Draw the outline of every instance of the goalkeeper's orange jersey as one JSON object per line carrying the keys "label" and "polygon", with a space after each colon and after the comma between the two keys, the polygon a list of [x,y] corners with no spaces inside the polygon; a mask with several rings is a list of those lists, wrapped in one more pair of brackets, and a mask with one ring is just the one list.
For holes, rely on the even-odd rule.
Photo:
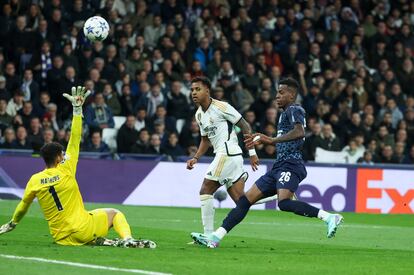
{"label": "goalkeeper's orange jersey", "polygon": [[[85,209],[80,191],[75,177],[78,159],[82,128],[82,117],[79,115],[74,115],[72,122],[71,135],[66,152],[66,160],[54,168],[46,169],[33,175],[29,181],[26,187],[22,202],[19,206],[22,208],[28,208],[35,197],[37,198],[44,213],[45,218],[48,222],[50,231],[53,238],[57,241],[62,239],[74,232],[82,230],[89,215]],[[13,219],[18,223],[19,217],[13,217]],[[16,212],[23,209],[16,209]]]}

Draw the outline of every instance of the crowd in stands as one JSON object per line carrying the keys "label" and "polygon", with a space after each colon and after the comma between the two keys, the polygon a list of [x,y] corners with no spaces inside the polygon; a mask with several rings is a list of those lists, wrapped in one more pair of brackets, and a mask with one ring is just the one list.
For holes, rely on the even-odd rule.
{"label": "crowd in stands", "polygon": [[[71,105],[61,95],[75,85],[83,85],[92,92],[84,110],[85,130],[82,151],[150,154],[193,155],[200,141],[199,128],[193,117],[196,108],[190,100],[190,80],[196,76],[208,76],[212,82],[211,97],[229,102],[239,110],[255,131],[275,136],[279,112],[274,99],[280,79],[289,75],[298,80],[301,87],[298,101],[307,112],[307,131],[304,152],[305,160],[318,160],[318,149],[346,154],[349,163],[414,163],[414,1],[404,0],[201,0],[47,0],[0,0],[0,148],[38,150],[46,142],[57,141],[66,146],[70,133]],[[104,42],[89,43],[82,34],[83,22],[92,15],[102,15],[112,27],[109,36]],[[274,158],[276,152],[273,146],[263,146],[257,149],[260,158]],[[111,128],[114,144],[106,144],[102,138]],[[117,122],[119,117],[125,117],[120,126]]]}

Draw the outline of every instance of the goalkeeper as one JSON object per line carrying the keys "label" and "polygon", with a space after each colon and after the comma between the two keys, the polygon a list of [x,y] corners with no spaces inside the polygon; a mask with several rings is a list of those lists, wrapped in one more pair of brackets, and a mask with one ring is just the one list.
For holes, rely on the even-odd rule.
{"label": "goalkeeper", "polygon": [[[73,104],[73,115],[70,140],[65,155],[63,146],[55,142],[43,145],[40,153],[46,164],[46,169],[32,176],[27,185],[22,199],[16,208],[11,221],[0,227],[0,235],[14,229],[26,213],[32,202],[36,196],[48,223],[51,234],[56,243],[63,245],[78,245],[91,244],[130,247],[148,247],[152,248],[156,246],[154,242],[146,240],[136,240],[132,238],[130,227],[123,213],[116,209],[108,208],[96,209],[89,212],[85,210],[82,198],[76,179],[76,173],[82,129],[82,106],[90,91],[85,92],[85,87],[72,87],[72,95],[62,94]],[[104,238],[112,226],[121,239],[109,240]]]}

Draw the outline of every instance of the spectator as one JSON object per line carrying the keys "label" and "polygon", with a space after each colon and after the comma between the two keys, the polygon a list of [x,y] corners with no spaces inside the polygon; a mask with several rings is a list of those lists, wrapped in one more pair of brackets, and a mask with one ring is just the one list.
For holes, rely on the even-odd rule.
{"label": "spectator", "polygon": [[5,99],[1,98],[0,99],[0,130],[2,131],[11,126],[12,125],[13,117],[6,112],[7,108],[7,103]]}
{"label": "spectator", "polygon": [[153,48],[156,46],[160,37],[165,34],[165,26],[162,24],[161,17],[157,15],[153,17],[153,24],[149,25],[144,28],[144,36],[146,44],[148,47]]}
{"label": "spectator", "polygon": [[7,128],[4,132],[4,141],[3,139],[1,144],[0,142],[0,148],[7,149],[12,149],[17,147],[17,143],[14,129],[12,128]]}
{"label": "spectator", "polygon": [[101,93],[97,93],[94,97],[94,102],[86,108],[85,115],[86,124],[92,129],[96,129],[113,128],[114,126],[114,121],[112,112],[109,108],[105,103],[104,95]]}
{"label": "spectator", "polygon": [[[121,109],[121,114],[124,116],[128,115],[133,113],[136,103],[136,98],[131,95],[131,87],[126,84],[122,86],[121,96],[119,100],[120,101]],[[143,104],[141,105],[137,105],[140,107],[144,107]],[[144,90],[141,90],[141,93],[144,93]]]}
{"label": "spectator", "polygon": [[[49,42],[48,41],[44,41],[41,47],[41,51],[33,56],[31,62],[31,66],[35,75],[35,78],[38,82],[39,80],[40,88],[42,88],[46,87],[47,76],[47,72],[51,69],[52,69],[52,61],[51,46]],[[53,33],[57,35],[59,34],[55,32],[54,32]]]}
{"label": "spectator", "polygon": [[39,104],[33,106],[35,116],[41,118],[45,115],[47,111],[47,107],[50,102],[50,96],[48,92],[46,91],[42,91],[40,94]]}
{"label": "spectator", "polygon": [[12,117],[16,116],[17,112],[21,110],[23,107],[24,100],[24,96],[22,92],[20,90],[16,90],[14,94],[12,99],[10,99],[7,105],[6,111],[8,115],[12,116]]}
{"label": "spectator", "polygon": [[241,113],[243,113],[247,111],[250,107],[254,101],[254,99],[251,93],[246,89],[244,89],[241,82],[237,82],[231,95],[231,97],[232,105]]}
{"label": "spectator", "polygon": [[168,135],[168,142],[164,145],[162,150],[164,154],[168,155],[174,159],[178,156],[182,156],[185,155],[183,148],[178,144],[178,138],[177,133],[173,132]]}
{"label": "spectator", "polygon": [[55,131],[59,131],[63,126],[63,122],[57,113],[57,105],[53,103],[49,103],[47,106],[47,111],[45,115],[44,114],[44,118],[46,118],[50,121],[51,125],[51,128]]}
{"label": "spectator", "polygon": [[32,149],[32,145],[28,139],[27,136],[27,131],[25,127],[23,126],[19,126],[16,131],[16,141],[13,147],[13,149],[26,150],[30,150]]}
{"label": "spectator", "polygon": [[22,109],[18,111],[18,115],[20,115],[23,125],[26,129],[29,129],[31,119],[34,117],[35,117],[33,110],[33,106],[32,102],[28,101],[27,101],[23,103],[23,107]]}
{"label": "spectator", "polygon": [[102,136],[100,131],[96,131],[91,133],[90,139],[86,144],[84,147],[84,151],[90,152],[94,152],[103,153],[110,152],[110,150],[108,146],[105,142],[102,141]]}
{"label": "spectator", "polygon": [[9,62],[5,64],[5,70],[4,75],[6,79],[6,90],[13,92],[14,92],[18,89],[20,85],[20,81],[19,77],[16,73],[16,68],[14,64],[15,63]]}
{"label": "spectator", "polygon": [[376,162],[394,164],[398,163],[398,159],[397,158],[394,154],[393,147],[389,145],[384,145],[381,151],[381,153],[379,157],[379,160],[374,162]]}
{"label": "spectator", "polygon": [[184,126],[180,134],[180,144],[183,148],[187,148],[189,146],[195,144],[199,144],[200,140],[201,142],[200,130],[195,118],[192,118],[191,121]]}
{"label": "spectator", "polygon": [[374,164],[373,159],[372,153],[369,151],[365,151],[363,155],[363,157],[361,157],[358,161],[358,163],[368,165],[372,165]]}
{"label": "spectator", "polygon": [[247,89],[255,98],[258,92],[258,88],[260,85],[260,77],[257,75],[255,67],[253,63],[248,63],[246,66],[246,70],[244,74],[243,74],[241,78],[241,82],[246,89]]}
{"label": "spectator", "polygon": [[396,142],[395,147],[394,155],[397,160],[397,163],[402,163],[405,157],[405,143],[401,142]]}
{"label": "spectator", "polygon": [[161,143],[161,146],[163,146],[167,143],[168,139],[168,133],[169,133],[166,129],[166,127],[164,121],[158,119],[154,121],[153,126],[153,133],[157,134],[160,139]]}
{"label": "spectator", "polygon": [[118,132],[117,137],[117,151],[120,153],[132,153],[132,149],[133,145],[137,142],[139,133],[138,132],[135,128],[135,124],[136,120],[135,116],[131,114],[129,114],[126,119],[126,121],[121,127]]}
{"label": "spectator", "polygon": [[394,138],[392,134],[389,134],[389,131],[386,125],[380,125],[377,133],[374,138],[375,138],[378,144],[378,147],[382,149],[387,145],[391,146],[391,150],[393,148],[395,144],[394,142]]}
{"label": "spectator", "polygon": [[0,99],[3,99],[7,101],[10,100],[11,96],[11,94],[9,90],[7,90],[6,85],[6,78],[4,76],[0,75]]}
{"label": "spectator", "polygon": [[333,132],[332,130],[332,126],[330,124],[326,124],[324,125],[323,125],[321,134],[316,138],[315,139],[315,148],[319,147],[325,150],[332,151],[340,151],[341,149],[341,145],[340,141]]}
{"label": "spectator", "polygon": [[119,116],[121,113],[122,112],[121,105],[115,91],[113,89],[112,85],[108,83],[104,85],[103,94],[105,98],[105,101],[108,107],[112,112],[114,116]]}
{"label": "spectator", "polygon": [[244,114],[244,118],[249,124],[252,130],[252,132],[257,132],[261,129],[260,124],[260,122],[256,121],[255,113],[251,110],[247,110]]}
{"label": "spectator", "polygon": [[406,164],[414,164],[414,144],[410,149],[408,154],[407,154],[403,160],[403,163]]}
{"label": "spectator", "polygon": [[363,131],[361,120],[361,117],[359,113],[354,113],[351,115],[351,119],[350,123],[347,123],[348,126],[346,127],[345,132],[346,133],[345,142],[349,141],[351,137]]}
{"label": "spectator", "polygon": [[148,129],[144,128],[142,128],[139,132],[139,136],[137,141],[132,147],[131,152],[133,153],[142,154],[146,154],[149,152],[150,144],[150,135]]}
{"label": "spectator", "polygon": [[39,86],[33,79],[33,73],[31,69],[25,69],[24,73],[24,77],[22,83],[21,88],[20,88],[24,95],[24,101],[31,101],[35,104],[37,104],[39,100]]}
{"label": "spectator", "polygon": [[[233,69],[230,61],[225,59],[222,63],[221,68],[218,72],[214,77],[212,81],[212,87],[215,88],[218,86],[221,86],[225,88],[235,85],[239,80],[238,76],[236,74]],[[223,81],[228,81],[228,83],[223,83]]]}
{"label": "spectator", "polygon": [[140,108],[137,110],[136,117],[135,128],[138,132],[139,131],[142,129],[147,128],[150,124],[147,117],[146,109],[144,108]]}
{"label": "spectator", "polygon": [[141,106],[147,106],[147,113],[149,117],[153,117],[155,115],[157,108],[157,106],[161,106],[159,105],[165,106],[166,102],[164,96],[161,92],[161,88],[159,84],[152,85],[151,92],[147,94],[145,98],[143,98],[143,102],[138,105]]}
{"label": "spectator", "polygon": [[201,38],[199,46],[195,51],[194,54],[194,60],[199,61],[203,72],[207,72],[207,67],[209,63],[213,58],[213,50],[211,46],[210,48],[208,37],[203,37],[205,38]]}
{"label": "spectator", "polygon": [[42,127],[40,120],[38,117],[33,117],[30,122],[30,126],[28,135],[28,139],[29,141],[32,145],[33,150],[40,153],[40,149],[44,143],[43,139],[43,135],[41,127]]}
{"label": "spectator", "polygon": [[159,135],[155,133],[151,135],[150,144],[150,146],[146,154],[159,155],[163,153],[161,146],[161,139]]}
{"label": "spectator", "polygon": [[46,144],[50,143],[54,141],[54,132],[53,130],[49,128],[50,129],[45,129],[43,132],[43,138],[44,144]]}
{"label": "spectator", "polygon": [[181,92],[182,86],[181,82],[177,81],[173,81],[175,82],[172,82],[171,89],[170,93],[168,93],[167,98],[167,111],[168,115],[173,117],[178,120],[179,119],[187,119],[190,115],[190,110],[188,102],[187,97]]}
{"label": "spectator", "polygon": [[363,157],[363,155],[364,151],[360,150],[358,150],[357,144],[355,140],[356,139],[351,139],[348,144],[348,145],[344,147],[342,151],[346,154],[345,157],[347,163],[356,164],[359,159]]}
{"label": "spectator", "polygon": [[136,72],[143,69],[144,67],[144,60],[141,56],[141,53],[139,49],[135,48],[133,48],[130,55],[128,59],[125,60],[126,71],[130,76],[132,78],[134,77]]}
{"label": "spectator", "polygon": [[320,123],[316,122],[315,122],[308,126],[309,128],[310,126],[311,131],[306,137],[303,147],[303,156],[305,160],[311,161],[315,159],[316,142],[317,138],[321,135],[321,127]]}
{"label": "spectator", "polygon": [[260,93],[260,97],[257,99],[255,101],[251,106],[251,110],[253,110],[258,121],[262,121],[264,119],[265,115],[265,110],[267,110],[271,105],[271,100],[270,93],[268,90],[264,90]]}
{"label": "spectator", "polygon": [[403,115],[399,108],[398,107],[394,99],[388,99],[387,101],[386,108],[385,108],[381,110],[380,109],[379,116],[381,120],[387,112],[391,113],[392,119],[392,128],[396,128],[398,122],[402,119],[403,119]]}

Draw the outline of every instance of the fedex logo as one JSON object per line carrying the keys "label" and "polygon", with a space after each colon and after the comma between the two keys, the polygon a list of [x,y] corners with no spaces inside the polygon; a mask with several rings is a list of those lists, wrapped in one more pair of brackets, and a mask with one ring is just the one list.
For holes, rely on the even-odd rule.
{"label": "fedex logo", "polygon": [[350,171],[346,168],[330,167],[307,167],[307,176],[300,185],[296,193],[299,199],[311,204],[316,207],[329,211],[347,211],[351,212],[355,211],[355,184],[352,180],[354,177],[348,175]]}
{"label": "fedex logo", "polygon": [[414,213],[414,171],[406,170],[394,170],[372,169],[357,169],[356,212],[373,213],[379,213],[410,214]]}

